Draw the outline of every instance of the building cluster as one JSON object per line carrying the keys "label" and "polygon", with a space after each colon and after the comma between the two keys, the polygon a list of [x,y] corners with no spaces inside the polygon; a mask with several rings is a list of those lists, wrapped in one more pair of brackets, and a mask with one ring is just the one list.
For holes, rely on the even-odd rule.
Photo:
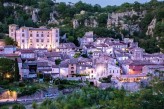
{"label": "building cluster", "polygon": [[[86,32],[83,38],[78,39],[80,46],[78,47],[73,43],[59,43],[59,29],[51,29],[39,28],[37,29],[24,27],[17,29],[15,25],[11,25],[9,29],[10,37],[14,38],[18,43],[18,47],[12,46],[5,46],[0,49],[0,57],[4,57],[13,59],[17,58],[19,68],[19,72],[21,76],[21,79],[33,79],[37,78],[37,74],[41,73],[44,75],[49,75],[53,78],[77,79],[81,76],[86,79],[92,81],[98,81],[99,79],[107,77],[111,75],[112,76],[112,80],[118,82],[116,83],[139,82],[147,78],[149,74],[154,74],[155,71],[160,70],[164,71],[164,54],[160,53],[156,53],[152,54],[145,53],[144,49],[140,48],[136,42],[135,43],[133,39],[125,38],[121,41],[117,39],[109,38],[95,38],[93,32]],[[50,44],[53,49],[49,51]],[[30,41],[31,40],[34,42],[30,43]],[[30,44],[33,44],[31,48]],[[59,63],[55,62],[59,60]],[[38,37],[38,41],[36,41]],[[49,42],[47,41],[49,38]],[[44,46],[43,48],[42,43]]]}

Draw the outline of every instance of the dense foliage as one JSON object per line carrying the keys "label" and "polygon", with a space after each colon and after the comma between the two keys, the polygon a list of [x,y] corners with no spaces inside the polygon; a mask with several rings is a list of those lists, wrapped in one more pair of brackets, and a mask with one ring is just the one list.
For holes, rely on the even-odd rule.
{"label": "dense foliage", "polygon": [[5,82],[18,81],[19,79],[19,74],[18,67],[17,63],[13,60],[12,60],[5,58],[0,58],[0,83],[1,85],[7,83]]}
{"label": "dense foliage", "polygon": [[122,89],[122,90],[109,89],[103,90],[92,87],[86,87],[73,93],[68,95],[64,95],[60,97],[56,100],[52,101],[53,100],[48,100],[44,101],[38,109],[42,109],[46,108],[49,109],[53,108],[54,109],[162,109],[164,105],[164,81],[154,80],[151,85],[146,89],[144,89],[138,92],[131,93],[126,91]]}

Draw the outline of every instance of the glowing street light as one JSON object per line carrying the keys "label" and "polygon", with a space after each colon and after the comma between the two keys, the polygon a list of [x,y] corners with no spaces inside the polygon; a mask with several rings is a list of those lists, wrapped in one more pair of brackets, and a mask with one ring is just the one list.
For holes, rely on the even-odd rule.
{"label": "glowing street light", "polygon": [[12,76],[10,74],[6,74],[6,78],[10,78]]}

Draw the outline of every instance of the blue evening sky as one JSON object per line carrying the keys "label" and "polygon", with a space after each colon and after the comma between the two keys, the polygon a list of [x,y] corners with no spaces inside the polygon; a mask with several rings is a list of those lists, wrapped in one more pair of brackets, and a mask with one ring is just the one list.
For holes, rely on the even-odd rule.
{"label": "blue evening sky", "polygon": [[[104,6],[111,5],[111,6],[116,5],[120,5],[126,2],[133,3],[136,1],[140,2],[138,3],[143,3],[151,1],[149,0],[82,0],[80,1],[84,2],[94,5],[94,4],[98,4],[104,7]],[[66,2],[66,3],[70,2],[75,3],[81,0],[55,0],[58,2]],[[160,0],[158,1],[162,1],[164,0]]]}

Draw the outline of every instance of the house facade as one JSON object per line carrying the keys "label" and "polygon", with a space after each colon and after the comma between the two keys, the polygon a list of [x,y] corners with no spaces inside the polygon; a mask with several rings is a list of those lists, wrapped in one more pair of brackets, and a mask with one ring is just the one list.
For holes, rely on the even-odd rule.
{"label": "house facade", "polygon": [[36,28],[26,27],[20,27],[20,29],[17,25],[13,24],[11,25],[9,25],[9,37],[10,37],[16,41],[18,45],[21,49],[38,48],[46,48],[50,50],[55,49],[59,46],[59,30],[58,28],[54,28],[48,29],[45,27]]}

